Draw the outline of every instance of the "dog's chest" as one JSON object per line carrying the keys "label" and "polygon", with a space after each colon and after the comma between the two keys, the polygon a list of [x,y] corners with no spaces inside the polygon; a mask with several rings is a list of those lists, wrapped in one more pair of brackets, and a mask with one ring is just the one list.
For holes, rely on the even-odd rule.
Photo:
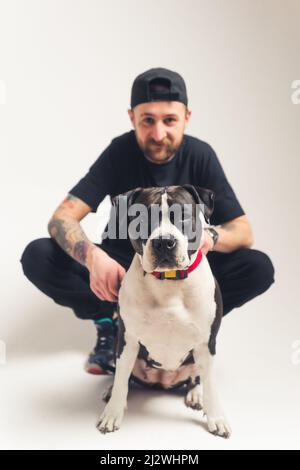
{"label": "dog's chest", "polygon": [[148,292],[144,292],[136,302],[129,302],[128,308],[122,309],[121,315],[124,322],[126,337],[126,331],[137,339],[147,353],[148,361],[154,367],[166,370],[174,370],[179,368],[194,347],[207,340],[210,332],[210,326],[201,316],[196,309],[190,309],[180,294],[173,289],[169,289],[171,290],[161,298]]}
{"label": "dog's chest", "polygon": [[141,317],[136,322],[132,321],[126,322],[131,331],[135,334],[139,341],[146,349],[150,357],[154,362],[155,367],[171,370],[177,369],[184,360],[189,352],[195,345],[201,341],[201,333],[199,329],[188,315],[183,304],[178,304],[175,306],[166,306],[158,308],[146,309],[143,311]]}
{"label": "dog's chest", "polygon": [[179,368],[194,347],[208,340],[210,333],[210,327],[215,311],[213,286],[210,281],[207,285],[202,284],[202,289],[198,289],[202,278],[198,276],[194,283],[177,284],[183,281],[164,281],[148,278],[147,280],[140,278],[140,282],[129,275],[124,281],[119,293],[120,307],[120,312],[125,328],[125,342],[127,334],[136,338],[145,349],[154,367],[161,368],[165,370],[175,370]]}

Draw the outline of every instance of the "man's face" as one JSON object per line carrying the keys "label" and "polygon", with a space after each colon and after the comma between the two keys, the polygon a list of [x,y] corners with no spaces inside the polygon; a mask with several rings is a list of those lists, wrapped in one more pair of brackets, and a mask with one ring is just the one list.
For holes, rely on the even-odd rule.
{"label": "man's face", "polygon": [[187,110],[183,103],[175,101],[161,101],[144,103],[134,106],[133,110],[129,109],[128,113],[135,130],[137,141],[146,158],[151,161],[158,164],[167,162],[172,159],[177,149],[180,145],[182,141],[185,128],[189,120],[192,111]]}

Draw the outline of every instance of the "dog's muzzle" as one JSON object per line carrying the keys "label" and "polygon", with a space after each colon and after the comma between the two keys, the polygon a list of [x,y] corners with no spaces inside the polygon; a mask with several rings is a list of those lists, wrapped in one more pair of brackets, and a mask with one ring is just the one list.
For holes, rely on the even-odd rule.
{"label": "dog's muzzle", "polygon": [[160,236],[152,239],[151,241],[152,249],[153,253],[160,262],[162,261],[170,262],[174,259],[177,242],[176,238],[172,235],[170,234],[168,237],[160,235]]}

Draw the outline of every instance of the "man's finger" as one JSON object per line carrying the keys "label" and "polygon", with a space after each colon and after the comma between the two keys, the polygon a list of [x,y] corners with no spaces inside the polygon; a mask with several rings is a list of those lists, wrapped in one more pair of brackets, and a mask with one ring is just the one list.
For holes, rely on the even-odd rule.
{"label": "man's finger", "polygon": [[103,293],[98,288],[93,285],[90,286],[95,295],[101,299],[99,300],[105,300],[105,297]]}

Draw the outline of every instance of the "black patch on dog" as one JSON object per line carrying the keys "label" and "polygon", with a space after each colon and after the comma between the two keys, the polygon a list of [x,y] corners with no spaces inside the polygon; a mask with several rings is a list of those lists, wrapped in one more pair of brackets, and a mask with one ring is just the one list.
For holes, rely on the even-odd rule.
{"label": "black patch on dog", "polygon": [[198,375],[193,378],[191,377],[190,376],[187,383],[188,387],[188,389],[189,391],[193,389],[198,385],[200,385],[200,376]]}
{"label": "black patch on dog", "polygon": [[210,350],[211,355],[215,355],[216,353],[216,338],[221,322],[223,314],[223,306],[222,295],[217,281],[215,278],[215,294],[216,310],[216,314],[213,322],[211,326],[211,332],[208,344],[209,352]]}
{"label": "black patch on dog", "polygon": [[195,377],[195,385],[200,385],[200,376],[199,375]]}
{"label": "black patch on dog", "polygon": [[148,367],[153,368],[159,368],[163,365],[150,358],[149,353],[145,346],[143,345],[139,342],[140,346],[139,352],[138,355],[138,359],[141,359],[145,361]]}
{"label": "black patch on dog", "polygon": [[130,379],[131,380],[136,383],[140,385],[144,388],[155,390],[164,390],[162,391],[169,390],[173,390],[178,389],[184,386],[189,384],[189,379],[184,380],[179,382],[171,387],[167,389],[160,384],[162,383],[151,383],[145,382],[141,380],[133,375],[132,375]]}
{"label": "black patch on dog", "polygon": [[195,202],[198,203],[204,203],[204,215],[207,221],[209,222],[210,217],[213,212],[214,208],[215,192],[209,189],[189,184],[183,184],[181,187],[188,191],[193,197]]}
{"label": "black patch on dog", "polygon": [[184,361],[180,366],[184,366],[190,364],[195,363],[195,361],[193,355],[193,350],[190,350],[188,355],[186,359]]}
{"label": "black patch on dog", "polygon": [[116,352],[116,358],[120,358],[121,355],[123,351],[125,344],[126,344],[125,339],[125,326],[123,321],[119,314],[118,315],[118,324],[119,322],[118,333],[117,343]]}

